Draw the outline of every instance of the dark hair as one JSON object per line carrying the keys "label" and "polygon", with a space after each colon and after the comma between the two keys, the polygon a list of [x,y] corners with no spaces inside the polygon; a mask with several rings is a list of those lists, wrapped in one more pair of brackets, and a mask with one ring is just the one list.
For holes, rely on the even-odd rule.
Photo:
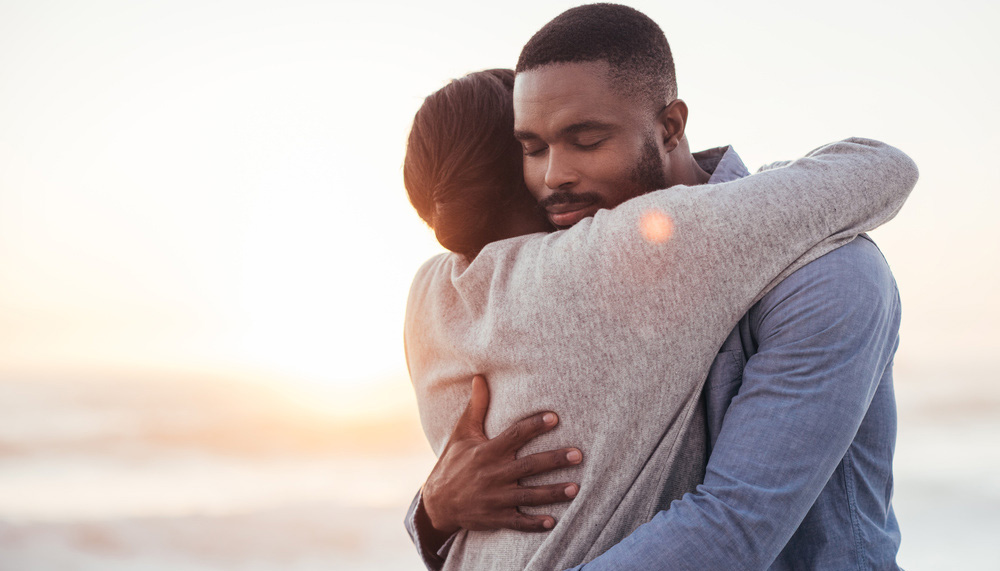
{"label": "dark hair", "polygon": [[639,93],[659,105],[668,103],[677,97],[676,76],[670,47],[661,28],[647,16],[630,7],[614,4],[603,3],[580,6],[566,11],[554,18],[536,33],[522,49],[516,68],[517,74],[549,64],[607,61],[611,69],[612,78],[619,91],[625,93]]}
{"label": "dark hair", "polygon": [[473,257],[487,244],[500,238],[503,219],[510,205],[529,194],[523,182],[521,145],[513,136],[513,91],[514,71],[507,69],[494,69],[473,73],[454,80],[426,98],[415,116],[408,140],[403,169],[404,182],[410,201],[422,219],[434,230],[439,243],[450,251]]}

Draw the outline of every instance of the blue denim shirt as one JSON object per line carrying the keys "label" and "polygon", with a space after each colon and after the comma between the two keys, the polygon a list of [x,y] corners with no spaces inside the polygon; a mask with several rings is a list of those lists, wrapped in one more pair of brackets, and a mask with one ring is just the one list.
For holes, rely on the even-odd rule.
{"label": "blue denim shirt", "polygon": [[[755,304],[730,334],[713,363],[704,390],[710,454],[704,482],[603,555],[577,568],[585,571],[661,569],[895,569],[900,536],[890,501],[892,492],[892,459],[896,427],[895,402],[892,385],[892,358],[898,343],[900,304],[895,282],[884,258],[871,240],[864,236],[798,269]],[[709,183],[727,182],[750,174],[733,149],[726,147],[695,154],[704,169],[713,173]],[[422,545],[415,517],[419,494],[407,515],[407,527],[429,569],[440,569],[447,547],[435,554]]]}

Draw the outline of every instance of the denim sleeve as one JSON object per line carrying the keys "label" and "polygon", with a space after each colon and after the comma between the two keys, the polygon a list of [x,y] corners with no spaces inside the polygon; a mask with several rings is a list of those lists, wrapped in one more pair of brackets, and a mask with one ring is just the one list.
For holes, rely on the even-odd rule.
{"label": "denim sleeve", "polygon": [[429,522],[423,514],[422,493],[418,490],[411,503],[404,521],[404,525],[422,560],[429,571],[439,571],[443,568],[446,556],[454,540],[455,535],[449,538],[440,549],[436,552],[424,542],[423,538],[427,537],[427,526]]}
{"label": "denim sleeve", "polygon": [[813,504],[850,445],[896,347],[900,312],[895,283],[884,259],[872,242],[862,237],[814,261],[792,274],[759,302],[749,313],[751,331],[755,332],[759,350],[747,361],[740,390],[728,409],[702,485],[679,500],[592,562],[580,567],[588,571],[661,568],[680,569],[765,569],[775,560]]}

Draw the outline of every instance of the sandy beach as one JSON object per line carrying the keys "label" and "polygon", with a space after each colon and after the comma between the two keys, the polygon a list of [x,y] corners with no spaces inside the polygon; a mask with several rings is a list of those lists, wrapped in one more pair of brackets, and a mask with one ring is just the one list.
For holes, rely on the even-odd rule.
{"label": "sandy beach", "polygon": [[[299,406],[257,385],[214,381],[72,380],[5,379],[0,387],[0,571],[235,570],[421,570],[401,523],[407,504],[433,463],[413,410],[401,411],[401,417],[348,425]],[[895,503],[904,539],[899,561],[907,569],[1000,569],[1000,551],[993,540],[1000,530],[1000,483],[995,475],[1000,463],[993,440],[1000,431],[1000,391],[993,387],[975,392],[970,387],[988,386],[988,372],[967,371],[944,382],[948,371],[904,371],[906,382],[897,381],[900,417]]]}

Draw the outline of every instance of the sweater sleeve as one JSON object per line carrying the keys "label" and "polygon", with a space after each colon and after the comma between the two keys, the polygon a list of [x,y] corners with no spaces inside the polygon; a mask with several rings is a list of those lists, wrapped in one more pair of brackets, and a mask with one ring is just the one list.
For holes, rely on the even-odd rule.
{"label": "sweater sleeve", "polygon": [[637,197],[611,210],[603,210],[568,230],[548,237],[547,259],[553,262],[553,280],[576,276],[592,284],[618,288],[624,303],[652,284],[671,288],[678,302],[700,308],[710,299],[712,306],[738,308],[738,316],[794,270],[893,218],[917,181],[917,167],[901,150],[877,141],[855,138],[823,146],[794,161],[772,164],[752,176],[721,184],[690,187],[678,186]]}

